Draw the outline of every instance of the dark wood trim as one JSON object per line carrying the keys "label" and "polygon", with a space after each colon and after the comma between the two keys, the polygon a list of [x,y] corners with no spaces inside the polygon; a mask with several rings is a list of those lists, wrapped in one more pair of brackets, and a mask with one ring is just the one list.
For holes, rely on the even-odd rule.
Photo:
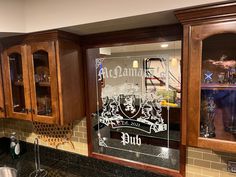
{"label": "dark wood trim", "polygon": [[92,124],[90,120],[91,119],[90,115],[91,117],[89,106],[90,101],[89,103],[89,96],[88,98],[89,93],[88,76],[89,71],[88,71],[87,67],[88,65],[88,61],[86,53],[86,48],[82,47],[82,57],[84,60],[83,59],[84,76],[84,89],[85,87],[84,91],[85,97],[86,98],[88,99],[85,99],[85,103],[86,120],[87,132],[87,136],[88,142],[87,140],[88,148],[88,156],[91,156],[92,152],[92,141],[88,141],[92,139],[92,134],[91,130]]}
{"label": "dark wood trim", "polygon": [[187,145],[187,110],[188,104],[187,100],[188,94],[188,80],[186,79],[188,76],[188,52],[184,50],[188,50],[187,46],[189,45],[188,36],[190,31],[186,30],[186,26],[185,25],[184,30],[182,46],[182,67],[181,65],[182,73],[182,79],[181,77],[182,86],[181,91],[182,89],[181,100],[181,104],[182,108],[181,113],[181,140],[183,145]]}
{"label": "dark wood trim", "polygon": [[[92,129],[91,114],[96,106],[94,105],[94,101],[96,94],[94,96],[94,79],[92,75],[95,74],[94,67],[95,67],[94,60],[96,54],[94,52],[94,58],[88,57],[87,50],[96,48],[100,47],[129,45],[134,44],[140,44],[156,42],[171,41],[178,40],[182,40],[182,26],[178,24],[173,24],[175,25],[170,25],[154,27],[144,28],[129,30],[96,34],[83,36],[80,38],[81,44],[83,48],[83,56],[85,60],[84,64],[85,72],[85,78],[86,102],[86,110],[87,124],[88,148],[89,156],[103,160],[105,160],[120,164],[142,169],[174,176],[185,176],[186,154],[186,146],[185,148],[186,141],[186,131],[185,124],[181,126],[182,132],[184,132],[181,139],[181,144],[180,151],[180,171],[171,170],[156,166],[138,162],[123,159],[101,154],[95,153],[93,152],[92,137],[91,133]],[[186,120],[186,118],[183,118],[182,121]],[[187,86],[183,86],[184,89]]]}
{"label": "dark wood trim", "polygon": [[185,24],[190,23],[200,22],[203,23],[206,19],[207,21],[214,20],[219,20],[223,18],[225,22],[226,18],[236,18],[236,2],[234,2],[230,1],[232,2],[228,2],[218,3],[213,5],[211,4],[198,7],[179,10],[175,12],[175,14],[181,23]]}
{"label": "dark wood trim", "polygon": [[75,43],[79,43],[79,37],[78,35],[63,31],[59,30],[47,30],[49,31],[45,31],[30,33],[16,36],[1,38],[0,41],[1,45],[2,43],[3,49],[6,49],[11,46],[16,45],[28,44],[31,43],[40,42],[55,41],[59,39],[69,40],[70,41],[74,41]]}
{"label": "dark wood trim", "polygon": [[145,28],[141,28],[129,30],[125,30],[113,32],[102,33],[89,35],[81,36],[80,39],[81,45],[82,45],[86,48],[90,48],[110,46],[117,46],[135,44],[143,43],[160,42],[179,40],[183,39],[182,38],[182,26],[179,24],[171,24],[173,25],[158,26]]}
{"label": "dark wood trim", "polygon": [[121,158],[111,156],[97,153],[92,153],[91,156],[92,157],[102,160],[110,161],[111,162],[120,164],[126,166],[132,166],[132,167],[144,170],[147,170],[155,173],[169,175],[176,177],[183,177],[183,175],[179,173],[181,172],[175,170],[169,169],[166,168],[153,165],[145,164],[140,162],[136,162],[134,161],[128,160]]}
{"label": "dark wood trim", "polygon": [[[2,55],[0,54],[0,118],[5,118],[6,113],[4,112],[6,111],[5,108],[5,99],[4,92],[3,81],[3,77],[2,79],[3,74],[2,63],[1,65],[2,61]],[[0,42],[0,52],[1,54],[2,52],[2,46]]]}

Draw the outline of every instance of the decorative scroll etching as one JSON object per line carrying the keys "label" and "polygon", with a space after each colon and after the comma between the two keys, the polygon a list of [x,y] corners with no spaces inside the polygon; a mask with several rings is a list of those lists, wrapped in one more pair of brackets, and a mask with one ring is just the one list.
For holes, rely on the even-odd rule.
{"label": "decorative scroll etching", "polygon": [[[122,84],[113,85],[109,85],[109,80],[111,84],[112,80],[123,77],[130,78],[135,77],[135,78],[139,77],[142,79],[152,76],[152,72],[155,70],[149,70],[149,72],[142,68],[130,68],[122,67],[118,65],[112,68],[107,67],[103,65],[104,58],[97,58],[96,61],[97,77],[96,75],[97,93],[97,100],[101,99],[101,102],[97,101],[97,112],[98,124],[101,124],[101,127],[107,126],[113,129],[118,129],[122,128],[122,131],[125,129],[134,129],[150,134],[167,131],[167,125],[162,117],[162,110],[161,101],[163,100],[162,96],[158,95],[150,90],[141,90],[139,86],[131,81],[131,82],[126,80],[126,82]],[[125,132],[121,132],[121,148],[119,145],[116,147],[106,141],[104,134],[107,130],[98,130],[98,136],[99,146],[117,150],[121,150],[125,152],[136,153],[137,158],[141,154],[146,156],[157,157],[163,159],[169,159],[169,153],[168,148],[162,150],[158,155],[154,154],[150,154],[142,152],[137,152],[137,150],[128,149],[130,145],[141,146],[142,142],[141,136]],[[107,83],[99,86],[99,83],[103,83]],[[122,147],[126,146],[126,148]]]}
{"label": "decorative scroll etching", "polygon": [[99,138],[99,146],[106,147],[107,147],[106,143],[105,142],[102,138]]}
{"label": "decorative scroll etching", "polygon": [[99,117],[99,121],[107,126],[111,126],[113,128],[133,128],[148,133],[155,132],[155,133],[167,130],[167,124],[165,124],[161,115],[162,108],[160,103],[162,99],[162,97],[152,93],[145,93],[143,96],[139,90],[139,87],[131,83],[124,83],[126,84],[119,85],[114,87],[109,85],[103,88],[102,97],[103,110]]}
{"label": "decorative scroll etching", "polygon": [[168,151],[165,151],[161,152],[161,153],[157,155],[157,157],[162,158],[164,161],[164,159],[168,159],[169,157],[169,152]]}
{"label": "decorative scroll etching", "polygon": [[106,143],[105,144],[105,140],[100,136],[102,135],[98,134],[99,144],[99,146],[104,147],[108,147]]}

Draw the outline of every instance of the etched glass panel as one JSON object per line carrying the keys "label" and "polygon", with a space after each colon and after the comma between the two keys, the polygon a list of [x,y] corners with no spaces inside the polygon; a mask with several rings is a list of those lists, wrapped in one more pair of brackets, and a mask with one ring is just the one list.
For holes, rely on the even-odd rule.
{"label": "etched glass panel", "polygon": [[168,44],[173,47],[168,50],[162,49],[158,43],[118,47],[104,48],[100,51],[109,51],[110,56],[100,55],[104,57],[95,58],[96,62],[96,81],[97,103],[97,111],[93,118],[93,147],[95,152],[130,160],[173,169],[179,170],[180,123],[179,125],[180,114],[181,86],[180,57],[180,48],[175,49],[182,44],[178,41]]}
{"label": "etched glass panel", "polygon": [[205,39],[203,42],[202,57],[202,73],[201,96],[201,111],[200,134],[201,137],[209,138],[213,138],[225,140],[236,141],[236,44],[236,34],[227,33],[225,34],[221,34],[215,35]]}

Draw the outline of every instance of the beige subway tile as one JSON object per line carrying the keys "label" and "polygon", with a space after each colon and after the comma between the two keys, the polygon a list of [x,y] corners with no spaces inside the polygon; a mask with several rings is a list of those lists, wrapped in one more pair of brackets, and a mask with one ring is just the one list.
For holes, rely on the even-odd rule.
{"label": "beige subway tile", "polygon": [[78,132],[79,131],[79,127],[78,126],[74,126],[73,128],[73,132],[76,132],[74,131]]}
{"label": "beige subway tile", "polygon": [[79,138],[77,137],[73,137],[70,139],[74,142],[78,142],[79,140]]}
{"label": "beige subway tile", "polygon": [[192,151],[188,151],[187,154],[188,157],[190,158],[203,159],[203,153],[202,152]]}
{"label": "beige subway tile", "polygon": [[192,151],[203,152],[208,153],[212,153],[212,150],[210,149],[199,148],[193,147],[188,147],[188,149],[190,149]]}
{"label": "beige subway tile", "polygon": [[202,168],[194,165],[186,165],[186,171],[189,172],[194,173],[201,174]]}
{"label": "beige subway tile", "polygon": [[203,175],[199,174],[195,174],[194,177],[215,177],[213,176]]}
{"label": "beige subway tile", "polygon": [[187,161],[186,159],[187,164],[193,165],[194,161],[194,159],[187,157]]}
{"label": "beige subway tile", "polygon": [[88,151],[86,150],[81,150],[80,149],[79,154],[86,156],[88,156]]}
{"label": "beige subway tile", "polygon": [[196,177],[194,176],[195,174],[190,172],[186,172],[186,177]]}
{"label": "beige subway tile", "polygon": [[87,128],[85,127],[79,127],[79,132],[86,132],[87,130]]}
{"label": "beige subway tile", "polygon": [[210,177],[220,177],[220,171],[218,170],[211,169],[207,168],[203,168],[202,170],[202,174]]}
{"label": "beige subway tile", "polygon": [[221,157],[218,155],[213,154],[203,153],[203,159],[206,160],[212,161],[215,162],[221,162]]}
{"label": "beige subway tile", "polygon": [[87,122],[85,121],[83,121],[82,124],[83,127],[87,127]]}
{"label": "beige subway tile", "polygon": [[236,173],[222,172],[220,172],[220,177],[236,177]]}
{"label": "beige subway tile", "polygon": [[87,143],[87,139],[83,138],[79,138],[79,142],[83,143]]}
{"label": "beige subway tile", "polygon": [[83,132],[83,137],[86,138],[87,138],[87,132]]}
{"label": "beige subway tile", "polygon": [[194,160],[194,165],[207,168],[210,168],[210,162],[208,161],[197,159]]}
{"label": "beige subway tile", "polygon": [[75,136],[79,138],[83,138],[83,132],[75,132]]}
{"label": "beige subway tile", "polygon": [[211,162],[211,168],[214,169],[222,171],[227,171],[227,165],[222,163]]}

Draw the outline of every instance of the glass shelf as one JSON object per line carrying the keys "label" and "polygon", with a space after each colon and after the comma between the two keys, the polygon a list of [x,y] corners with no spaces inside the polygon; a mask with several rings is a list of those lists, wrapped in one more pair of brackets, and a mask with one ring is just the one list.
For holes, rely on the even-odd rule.
{"label": "glass shelf", "polygon": [[35,86],[46,87],[50,87],[50,82],[39,82],[35,84],[37,85]]}

